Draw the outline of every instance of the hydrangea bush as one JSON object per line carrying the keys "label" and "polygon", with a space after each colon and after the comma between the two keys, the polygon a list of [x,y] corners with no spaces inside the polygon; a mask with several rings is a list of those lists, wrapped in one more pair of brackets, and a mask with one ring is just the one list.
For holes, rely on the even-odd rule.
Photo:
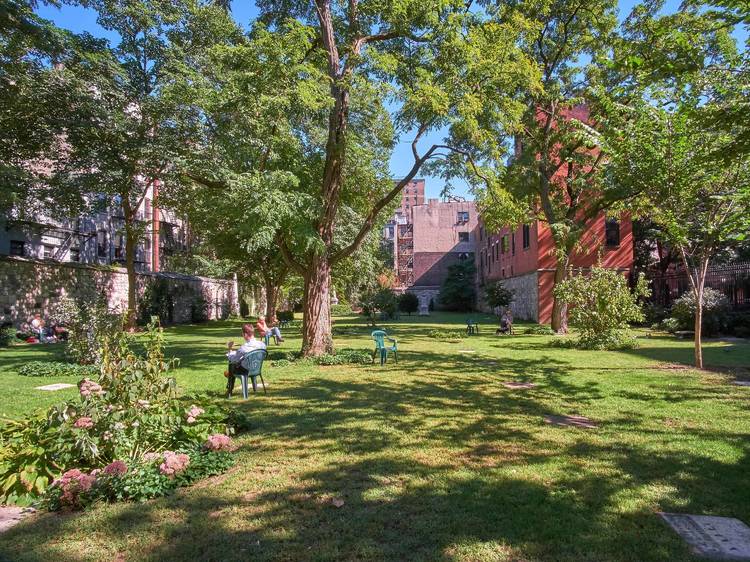
{"label": "hydrangea bush", "polygon": [[210,474],[225,470],[230,462],[228,433],[233,432],[225,410],[198,397],[187,403],[177,398],[175,380],[167,374],[176,364],[163,358],[164,340],[161,328],[153,322],[139,340],[121,331],[106,334],[101,339],[100,375],[96,381],[85,377],[79,384],[79,398],[49,409],[45,416],[35,415],[21,421],[11,421],[0,430],[0,499],[7,503],[30,504],[47,492],[47,505],[53,509],[82,507],[96,500],[143,499],[156,496]]}

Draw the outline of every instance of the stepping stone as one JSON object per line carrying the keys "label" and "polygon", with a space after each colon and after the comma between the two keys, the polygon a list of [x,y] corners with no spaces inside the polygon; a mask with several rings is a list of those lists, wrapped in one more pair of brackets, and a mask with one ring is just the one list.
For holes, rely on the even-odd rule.
{"label": "stepping stone", "polygon": [[735,385],[741,386],[750,387],[750,380],[736,380],[731,382]]}
{"label": "stepping stone", "polygon": [[735,518],[667,513],[658,514],[689,544],[696,555],[709,558],[728,560],[750,560],[750,527],[741,521]]}
{"label": "stepping stone", "polygon": [[526,382],[511,381],[507,381],[501,383],[504,387],[515,390],[536,388],[534,387],[538,386],[534,383]]}
{"label": "stepping stone", "polygon": [[570,416],[564,415],[560,416],[556,415],[546,415],[544,418],[545,423],[559,426],[570,427],[576,427],[590,429],[596,428],[597,424],[588,418],[576,415]]}
{"label": "stepping stone", "polygon": [[65,383],[54,383],[56,384],[44,385],[46,386],[34,387],[38,390],[47,391],[55,391],[68,388],[72,388],[76,386],[76,385]]}
{"label": "stepping stone", "polygon": [[459,353],[472,354],[477,352],[474,350],[458,350]]}
{"label": "stepping stone", "polygon": [[0,533],[7,531],[18,523],[24,518],[36,511],[32,508],[25,508],[14,506],[0,506]]}

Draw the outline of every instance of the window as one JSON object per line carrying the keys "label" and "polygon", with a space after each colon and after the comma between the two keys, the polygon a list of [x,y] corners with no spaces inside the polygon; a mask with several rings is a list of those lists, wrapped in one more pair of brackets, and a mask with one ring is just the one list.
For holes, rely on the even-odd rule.
{"label": "window", "polygon": [[479,240],[482,241],[484,237],[484,230],[483,226],[480,226],[479,231]]}
{"label": "window", "polygon": [[80,262],[80,249],[77,247],[70,248],[69,259],[72,262]]}
{"label": "window", "polygon": [[25,256],[25,242],[16,240],[10,240],[10,255],[15,256]]}
{"label": "window", "polygon": [[469,212],[467,211],[459,211],[457,214],[457,223],[461,224],[468,223],[469,221]]}
{"label": "window", "polygon": [[104,230],[99,230],[97,233],[97,255],[104,258],[108,257],[109,251],[108,253],[107,232]]}
{"label": "window", "polygon": [[458,235],[459,242],[468,242],[469,240],[469,233],[467,232],[459,232]]}
{"label": "window", "polygon": [[508,237],[509,236],[505,235],[502,237],[501,244],[501,253],[505,254],[506,253],[508,252]]}
{"label": "window", "polygon": [[116,233],[114,241],[114,255],[115,259],[124,259],[124,236],[120,233]]}
{"label": "window", "polygon": [[523,248],[527,250],[530,246],[530,227],[528,224],[524,224],[522,230],[523,244]]}
{"label": "window", "polygon": [[46,243],[43,247],[43,255],[44,259],[52,259],[54,256],[55,251],[55,247],[51,245],[46,245]]}
{"label": "window", "polygon": [[605,229],[606,247],[618,247],[620,244],[620,225],[617,218],[609,217],[605,219]]}
{"label": "window", "polygon": [[511,253],[514,257],[515,253],[515,249],[516,247],[515,240],[515,233],[512,233],[511,236]]}

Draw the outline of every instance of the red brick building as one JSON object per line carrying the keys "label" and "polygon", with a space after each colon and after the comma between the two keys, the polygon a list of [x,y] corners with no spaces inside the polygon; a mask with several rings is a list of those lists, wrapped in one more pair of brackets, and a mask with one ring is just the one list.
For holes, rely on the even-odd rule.
{"label": "red brick building", "polygon": [[[523,225],[513,230],[506,228],[497,233],[487,233],[480,219],[476,232],[476,250],[479,292],[481,296],[484,285],[501,279],[505,286],[516,291],[515,298],[512,308],[516,318],[531,320],[541,323],[550,323],[552,314],[554,275],[556,262],[551,231],[546,224],[538,221],[528,225]],[[580,250],[574,253],[572,261],[573,268],[587,268],[596,264],[600,256],[603,266],[617,269],[628,275],[633,265],[633,246],[632,223],[628,216],[617,218],[600,215],[588,223],[580,245]]]}

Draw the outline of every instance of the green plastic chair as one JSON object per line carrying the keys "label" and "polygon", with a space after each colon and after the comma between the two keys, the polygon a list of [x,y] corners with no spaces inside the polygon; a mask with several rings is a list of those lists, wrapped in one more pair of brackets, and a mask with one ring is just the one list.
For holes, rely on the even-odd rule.
{"label": "green plastic chair", "polygon": [[250,378],[252,383],[253,391],[257,392],[257,378],[260,377],[263,387],[264,393],[267,393],[266,386],[262,374],[262,366],[267,354],[266,349],[256,349],[244,355],[240,363],[241,367],[247,371],[246,373],[235,373],[234,376],[241,378],[242,391],[244,400],[248,398],[248,378]]}
{"label": "green plastic chair", "polygon": [[[382,330],[376,330],[371,333],[373,339],[375,342],[375,348],[372,355],[372,361],[374,364],[376,354],[380,353],[380,363],[382,367],[387,361],[388,352],[392,352],[394,356],[396,363],[398,362],[397,340],[393,338],[388,337],[386,332]],[[393,345],[387,345],[385,341],[388,340]]]}
{"label": "green plastic chair", "polygon": [[470,335],[479,334],[479,324],[473,318],[469,318],[467,321],[466,331],[467,335]]}

